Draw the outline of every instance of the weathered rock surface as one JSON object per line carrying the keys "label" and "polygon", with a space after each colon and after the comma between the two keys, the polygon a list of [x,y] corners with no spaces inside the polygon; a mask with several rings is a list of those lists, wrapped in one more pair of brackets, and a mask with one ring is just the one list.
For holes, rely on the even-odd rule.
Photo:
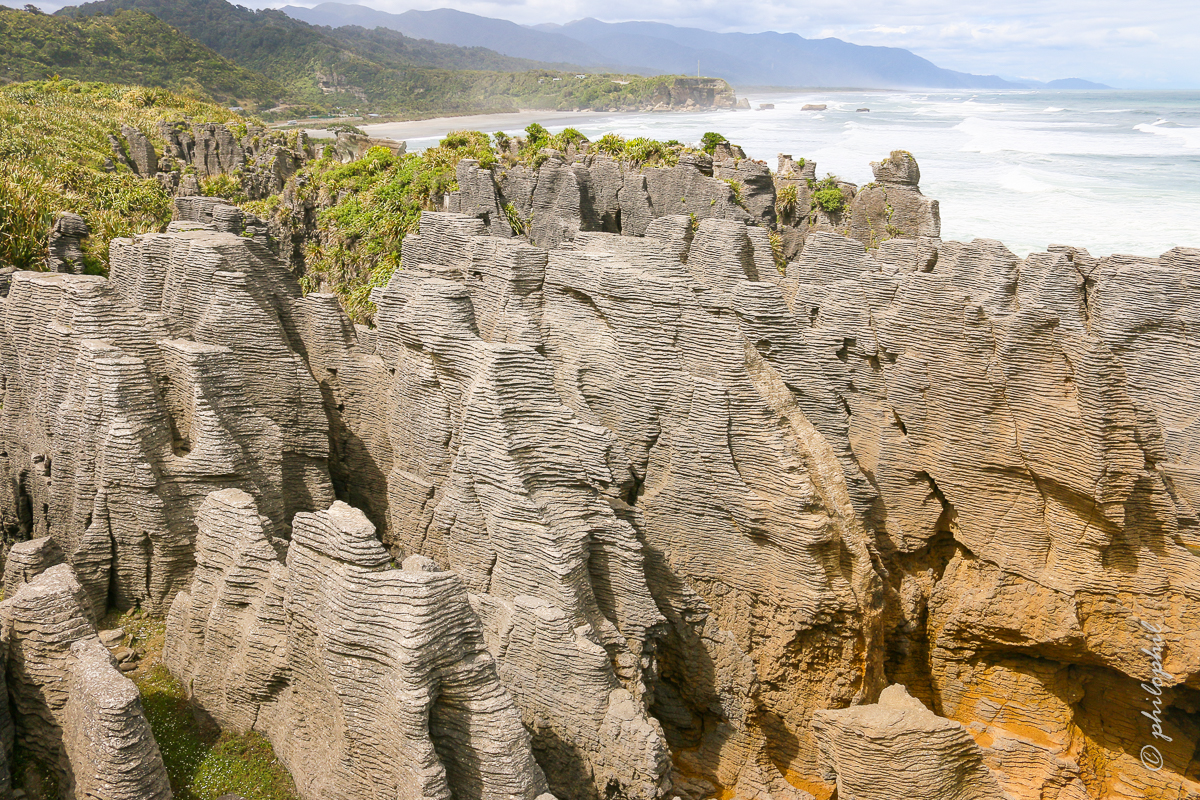
{"label": "weathered rock surface", "polygon": [[[130,680],[122,675],[96,634],[88,598],[68,565],[60,564],[41,573],[0,604],[0,631],[7,662],[7,692],[15,712],[16,734],[24,750],[56,774],[62,799],[107,798],[114,800],[166,800],[172,796],[162,758],[141,707],[139,691]],[[0,770],[0,791],[8,791],[7,775]],[[7,728],[7,702],[0,723]]]}
{"label": "weathered rock surface", "polygon": [[459,577],[421,556],[412,556],[397,570],[363,514],[338,501],[327,511],[297,514],[290,546],[269,537],[249,494],[230,488],[209,495],[198,514],[197,571],[191,591],[177,595],[169,615],[166,661],[203,707],[225,727],[240,731],[257,729],[267,734],[304,796],[350,800],[406,798],[547,798],[545,781],[510,694],[502,686]]}
{"label": "weathered rock surface", "polygon": [[650,222],[659,217],[685,214],[696,220],[713,218],[737,220],[770,226],[775,222],[775,189],[767,165],[730,156],[718,165],[708,155],[682,155],[676,167],[650,167],[617,161],[602,153],[564,154],[547,149],[547,158],[536,170],[524,164],[483,170],[475,160],[460,161],[457,174],[459,190],[451,194],[445,210],[481,218],[490,234],[504,238],[520,234],[539,247],[552,248],[574,239],[579,232],[596,231],[643,237]]}
{"label": "weathered rock surface", "polygon": [[[673,168],[642,169],[582,153],[493,173],[463,161],[456,213],[427,213],[403,246],[403,269],[375,293],[375,327],[352,326],[330,294],[302,296],[286,269],[255,241],[219,230],[234,213],[189,197],[169,233],[114,244],[112,279],[16,272],[0,311],[0,519],[8,545],[48,536],[77,573],[91,606],[171,608],[171,666],[223,725],[266,732],[308,797],[412,796],[615,798],[781,797],[884,796],[1063,798],[1200,797],[1200,644],[1200,432],[1198,250],[1176,249],[1158,258],[1103,257],[1064,245],[1020,260],[996,241],[940,242],[936,205],[919,194],[917,165],[901,152],[876,165],[877,187],[841,187],[850,204],[840,217],[780,216],[797,252],[780,275],[765,225],[778,210],[760,164],[694,157]],[[44,544],[23,544],[11,559],[14,586],[52,559]],[[803,198],[815,166],[788,160],[785,177]],[[1158,747],[1161,769],[1144,764],[1143,746]]]}
{"label": "weathered rock surface", "polygon": [[164,613],[173,595],[190,582],[196,509],[210,490],[239,485],[255,496],[274,529],[284,536],[293,513],[333,501],[328,468],[328,425],[319,389],[301,356],[291,306],[301,295],[293,277],[265,250],[243,237],[200,230],[113,241],[111,278],[17,272],[8,297],[0,307],[0,384],[5,388],[0,418],[0,515],[7,544],[33,537],[51,536],[86,588],[94,608],[141,606]]}
{"label": "weathered rock surface", "polygon": [[[186,196],[199,194],[198,179],[237,174],[243,194],[252,199],[260,199],[282,191],[287,180],[316,152],[303,132],[277,132],[254,126],[235,126],[212,123],[163,122],[151,130],[144,131],[131,126],[122,126],[120,139],[110,135],[114,158],[140,176],[157,178],[171,194]],[[160,141],[161,155],[153,144]]]}
{"label": "weathered rock surface", "polygon": [[896,684],[884,690],[876,704],[855,706],[839,710],[821,710],[814,713],[813,722],[819,745],[819,758],[826,777],[835,781],[839,797],[857,800],[890,800],[902,796],[946,800],[1001,800],[1002,795],[996,780],[984,763],[980,748],[961,724],[937,716],[906,692],[903,686]]}
{"label": "weathered rock surface", "polygon": [[48,271],[80,274],[83,270],[82,240],[90,234],[86,221],[80,216],[72,212],[58,212],[55,217],[49,236],[47,252],[46,267]]}
{"label": "weathered rock surface", "polygon": [[791,193],[786,202],[777,201],[783,254],[790,261],[799,255],[809,234],[820,231],[834,232],[858,241],[871,250],[892,239],[936,239],[940,237],[940,215],[938,202],[924,196],[918,188],[920,171],[914,156],[906,151],[893,151],[887,159],[872,163],[875,181],[860,188],[844,181],[837,181],[845,202],[842,210],[828,211],[816,204],[813,197],[816,186],[816,162],[803,159],[798,163],[789,155],[780,154],[774,181],[778,192],[786,190]]}

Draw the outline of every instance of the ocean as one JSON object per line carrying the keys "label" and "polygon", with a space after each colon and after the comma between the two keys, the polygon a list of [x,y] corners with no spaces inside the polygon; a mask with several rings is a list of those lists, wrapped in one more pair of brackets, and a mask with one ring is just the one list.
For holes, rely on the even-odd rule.
{"label": "ocean", "polygon": [[[984,93],[814,92],[746,92],[752,106],[772,102],[774,110],[612,114],[536,112],[367,126],[373,134],[407,138],[411,152],[425,149],[447,131],[466,127],[515,133],[534,120],[555,132],[571,125],[593,139],[608,132],[696,143],[705,131],[717,131],[774,169],[778,152],[815,161],[819,177],[830,173],[860,185],[873,179],[869,165],[896,149],[912,151],[921,166],[921,191],[940,202],[943,240],[999,239],[1020,257],[1054,243],[1083,247],[1097,256],[1119,253],[1155,256],[1175,246],[1200,247],[1200,92],[1132,92],[1128,91]],[[825,104],[825,111],[801,111],[804,104]]]}

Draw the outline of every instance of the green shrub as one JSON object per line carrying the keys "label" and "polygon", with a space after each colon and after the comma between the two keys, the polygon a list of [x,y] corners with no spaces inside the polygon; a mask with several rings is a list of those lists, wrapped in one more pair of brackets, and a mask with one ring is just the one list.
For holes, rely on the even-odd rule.
{"label": "green shrub", "polygon": [[723,144],[727,144],[728,140],[721,134],[714,132],[705,132],[701,139],[701,149],[706,153],[710,155],[714,154],[717,146]]}
{"label": "green shrub", "polygon": [[828,175],[823,179],[816,181],[809,181],[810,187],[813,191],[812,198],[812,205],[814,209],[819,208],[829,213],[836,213],[842,211],[845,205],[845,198],[838,184],[838,179],[832,175]]}
{"label": "green shrub", "polygon": [[773,259],[777,270],[780,275],[786,275],[786,269],[787,263],[784,256],[782,234],[777,231],[770,231],[768,236],[772,252]]}
{"label": "green shrub", "polygon": [[549,142],[547,146],[565,153],[570,145],[577,145],[588,143],[589,141],[586,136],[576,129],[568,127],[561,132],[550,137]]}
{"label": "green shrub", "polygon": [[538,149],[547,145],[550,138],[549,132],[542,126],[535,122],[526,127],[525,130],[528,146]]}
{"label": "green shrub", "polygon": [[233,203],[245,202],[247,198],[242,191],[240,180],[235,176],[227,174],[222,174],[202,180],[200,184],[202,195],[223,198]]}
{"label": "green shrub", "polygon": [[526,235],[529,231],[529,222],[522,218],[519,211],[513,203],[509,202],[504,205],[503,209],[510,227],[515,234],[520,235]]}
{"label": "green shrub", "polygon": [[827,212],[832,213],[840,212],[843,208],[845,204],[845,199],[840,189],[834,188],[818,189],[813,195],[813,202],[815,206]]}
{"label": "green shrub", "polygon": [[325,129],[333,134],[344,133],[365,136],[366,134],[363,130],[353,125],[346,123],[339,123],[330,125]]}
{"label": "green shrub", "polygon": [[22,269],[39,269],[46,256],[48,237],[56,204],[52,199],[57,193],[42,174],[17,162],[0,161],[0,265],[7,263]]}
{"label": "green shrub", "polygon": [[603,136],[596,142],[596,146],[600,151],[613,156],[619,156],[623,152],[624,146],[624,138],[614,133],[608,133]]}

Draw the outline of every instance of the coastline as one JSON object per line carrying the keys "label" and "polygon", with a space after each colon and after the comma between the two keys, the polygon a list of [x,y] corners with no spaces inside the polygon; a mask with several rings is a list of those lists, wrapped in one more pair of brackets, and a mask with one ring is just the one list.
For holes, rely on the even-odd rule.
{"label": "coastline", "polygon": [[568,126],[596,124],[608,120],[617,121],[624,117],[644,116],[651,113],[674,114],[686,114],[728,112],[732,110],[704,108],[693,111],[650,112],[646,111],[569,111],[538,109],[522,109],[515,112],[439,117],[417,120],[375,123],[358,126],[370,136],[409,141],[411,150],[413,140],[440,139],[453,130],[478,130],[490,133],[501,130],[511,134],[518,133],[534,122],[548,126]]}

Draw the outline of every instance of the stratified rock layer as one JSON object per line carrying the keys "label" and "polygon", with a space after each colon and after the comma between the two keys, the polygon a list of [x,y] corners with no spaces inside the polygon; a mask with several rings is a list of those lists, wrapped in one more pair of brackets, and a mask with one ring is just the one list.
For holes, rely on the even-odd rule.
{"label": "stratified rock layer", "polygon": [[0,373],[4,390],[0,421],[0,507],[6,542],[49,535],[80,577],[98,614],[109,606],[141,606],[164,614],[173,594],[190,582],[196,509],[210,490],[240,485],[256,497],[274,529],[284,533],[294,512],[330,503],[334,497],[328,471],[328,427],[320,392],[300,353],[290,309],[300,294],[294,279],[266,251],[243,237],[199,230],[113,242],[111,279],[61,274],[16,272],[7,300],[0,306]]}
{"label": "stratified rock layer", "polygon": [[[16,712],[16,733],[24,750],[55,773],[62,798],[102,798],[114,800],[167,800],[172,796],[163,761],[143,712],[137,687],[117,670],[115,662],[96,634],[87,597],[68,565],[55,565],[21,586],[17,593],[0,604],[0,633],[6,653],[8,695]],[[7,775],[0,771],[0,792],[8,792]]]}
{"label": "stratified rock layer", "polygon": [[178,594],[168,620],[167,664],[222,726],[241,731],[256,729],[267,734],[304,796],[356,800],[406,798],[533,799],[545,793],[545,781],[509,693],[501,685],[459,578],[417,555],[396,570],[364,515],[341,502],[322,512],[297,514],[285,563],[276,553],[286,545],[269,539],[250,495],[230,488],[210,495],[200,509],[197,569],[191,592]]}

